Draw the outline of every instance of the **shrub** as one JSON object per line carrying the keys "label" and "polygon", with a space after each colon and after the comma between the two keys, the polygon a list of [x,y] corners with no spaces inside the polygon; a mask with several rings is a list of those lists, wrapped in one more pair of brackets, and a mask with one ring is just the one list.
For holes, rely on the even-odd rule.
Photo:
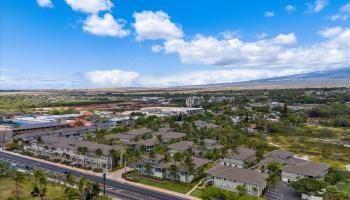
{"label": "shrub", "polygon": [[103,170],[100,168],[95,168],[94,167],[93,172],[98,173],[102,173]]}

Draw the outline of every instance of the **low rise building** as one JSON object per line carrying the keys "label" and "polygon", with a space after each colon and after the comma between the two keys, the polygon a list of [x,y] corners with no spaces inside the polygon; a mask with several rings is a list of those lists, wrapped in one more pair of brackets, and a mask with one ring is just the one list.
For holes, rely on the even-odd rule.
{"label": "low rise building", "polygon": [[255,150],[243,147],[239,147],[234,150],[230,150],[228,151],[228,155],[221,159],[220,160],[220,164],[226,166],[242,168],[246,168],[250,166],[256,162],[256,154]]}
{"label": "low rise building", "polygon": [[[24,144],[24,150],[33,154],[48,157],[51,159],[56,159],[67,160],[75,164],[79,164],[84,166],[88,166],[92,168],[101,168],[107,170],[112,168],[115,165],[111,151],[114,150],[119,153],[122,149],[122,147],[109,145],[105,145],[87,141],[84,140],[70,139],[64,137],[48,136],[43,136],[40,141],[34,140]],[[98,151],[102,151],[102,155],[98,155]]]}
{"label": "low rise building", "polygon": [[206,122],[201,120],[196,120],[198,121],[194,121],[194,125],[195,125],[197,129],[207,128],[208,129],[215,129],[220,127],[220,126],[210,122]]}
{"label": "low rise building", "polygon": [[[131,165],[132,168],[140,174],[156,178],[163,179],[169,179],[175,181],[190,183],[191,182],[202,174],[204,168],[210,161],[206,159],[194,157],[191,157],[192,162],[193,166],[193,171],[190,172],[184,162],[174,162],[172,161],[164,162],[164,156],[159,154],[145,156],[137,162]],[[175,169],[175,171],[171,170]]]}
{"label": "low rise building", "polygon": [[171,157],[178,152],[183,152],[192,150],[193,146],[194,148],[194,143],[191,141],[182,141],[172,144],[171,143],[168,147],[168,153]]}
{"label": "low rise building", "polygon": [[151,133],[159,138],[163,143],[167,143],[180,141],[186,138],[186,133],[173,131],[158,131],[158,132]]}
{"label": "low rise building", "polygon": [[282,168],[281,177],[282,177],[282,181],[286,182],[295,181],[301,178],[323,179],[326,175],[328,173],[329,167],[329,166],[324,164],[311,161],[304,161],[306,162],[299,163],[295,165],[287,165]]}
{"label": "low rise building", "polygon": [[260,164],[266,169],[268,164],[273,162],[278,163],[283,166],[281,172],[282,181],[286,182],[295,181],[301,178],[305,178],[322,179],[325,177],[328,172],[329,166],[324,164],[306,160],[294,157],[294,154],[291,152],[283,150],[274,150],[268,154],[268,156],[263,159]]}
{"label": "low rise building", "polygon": [[253,196],[258,197],[262,196],[263,193],[266,188],[267,184],[266,179],[266,175],[252,170],[240,168],[224,166],[222,165],[218,165],[213,168],[207,171],[207,182],[215,187],[221,188],[221,189],[230,191],[237,192],[237,186],[245,186],[247,190],[247,194]]}

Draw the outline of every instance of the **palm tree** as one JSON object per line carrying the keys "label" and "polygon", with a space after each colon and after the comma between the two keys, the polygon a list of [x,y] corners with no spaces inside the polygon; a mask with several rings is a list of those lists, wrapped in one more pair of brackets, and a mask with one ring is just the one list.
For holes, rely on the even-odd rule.
{"label": "palm tree", "polygon": [[64,188],[68,187],[66,186],[69,185],[73,185],[74,181],[73,176],[72,177],[71,173],[67,173],[65,179],[66,179],[64,183]]}
{"label": "palm tree", "polygon": [[87,179],[85,177],[81,177],[79,180],[78,185],[78,187],[80,194],[81,199],[86,199],[86,198],[89,193],[89,191],[91,187],[91,182]]}
{"label": "palm tree", "polygon": [[167,164],[170,160],[168,154],[165,154],[164,158],[163,159],[164,165],[165,177],[166,179],[167,169]]}
{"label": "palm tree", "polygon": [[146,163],[145,166],[146,174],[149,176],[151,172],[151,165],[148,163]]}
{"label": "palm tree", "polygon": [[80,145],[77,149],[78,153],[82,155],[83,155],[83,164],[85,167],[85,156],[88,151],[88,148],[86,147],[80,147]]}
{"label": "palm tree", "polygon": [[177,180],[176,179],[177,169],[176,165],[171,165],[169,169],[169,175],[171,176],[173,181]]}
{"label": "palm tree", "polygon": [[187,156],[185,160],[185,164],[187,169],[188,175],[186,176],[186,180],[188,183],[188,177],[192,174],[193,174],[195,170],[194,171],[194,167],[193,158],[192,160],[191,156]]}
{"label": "palm tree", "polygon": [[115,149],[111,149],[109,152],[109,154],[112,158],[112,166],[110,167],[113,167],[114,163],[117,162],[118,162],[119,156]]}
{"label": "palm tree", "polygon": [[99,167],[99,159],[103,154],[103,153],[102,149],[98,148],[99,149],[96,149],[95,153],[97,157],[97,167]]}
{"label": "palm tree", "polygon": [[41,174],[41,170],[34,170],[33,172],[34,180],[33,189],[31,193],[32,196],[37,196],[40,192],[40,191],[37,185],[39,178]]}
{"label": "palm tree", "polygon": [[21,184],[24,181],[25,177],[23,173],[18,171],[14,171],[11,176],[14,181],[15,181],[16,187],[16,199],[19,200],[20,198],[20,188],[22,187]]}
{"label": "palm tree", "polygon": [[40,172],[39,182],[40,194],[41,200],[46,196],[47,189],[46,188],[47,182],[47,178],[45,173],[43,171],[41,174]]}

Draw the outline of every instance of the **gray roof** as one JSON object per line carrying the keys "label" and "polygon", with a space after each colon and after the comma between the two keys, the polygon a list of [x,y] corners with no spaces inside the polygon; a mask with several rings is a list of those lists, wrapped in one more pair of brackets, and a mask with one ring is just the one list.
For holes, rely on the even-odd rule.
{"label": "gray roof", "polygon": [[227,157],[239,160],[243,160],[244,161],[249,159],[253,157],[254,155],[255,157],[256,152],[255,150],[243,147],[240,147],[236,148],[236,153],[235,151],[231,151],[231,154],[228,156]]}
{"label": "gray roof", "polygon": [[203,142],[207,145],[211,145],[216,144],[219,142],[217,140],[211,139],[203,139]]}
{"label": "gray roof", "polygon": [[133,135],[121,133],[118,133],[116,136],[116,138],[118,138],[120,140],[132,140],[137,136]]}
{"label": "gray roof", "polygon": [[139,129],[135,129],[125,133],[126,134],[128,134],[136,136],[142,135],[144,134],[154,132],[150,129],[146,128],[141,128]]}
{"label": "gray roof", "polygon": [[162,139],[166,139],[164,140],[171,139],[177,139],[185,137],[186,135],[185,133],[173,131],[168,131],[166,132],[155,132],[154,135],[161,135]]}
{"label": "gray roof", "polygon": [[293,157],[294,155],[292,152],[284,150],[275,150],[269,153],[271,154],[268,155],[275,157],[283,157],[287,158],[289,157]]}
{"label": "gray roof", "polygon": [[210,160],[202,158],[196,157],[192,157],[192,160],[196,168],[203,166],[209,163],[210,161]]}
{"label": "gray roof", "polygon": [[255,185],[264,186],[266,185],[266,175],[253,170],[225,166],[219,165],[218,165],[211,169],[206,172],[212,176],[214,176],[227,179],[232,181],[236,180],[235,181],[246,184],[251,184]]}
{"label": "gray roof", "polygon": [[213,123],[206,122],[201,120],[196,120],[198,121],[194,121],[195,126],[198,128],[218,128],[219,126]]}
{"label": "gray roof", "polygon": [[182,141],[172,144],[171,143],[168,147],[168,149],[181,150],[187,150],[193,147],[193,145],[194,145],[192,141]]}
{"label": "gray roof", "polygon": [[140,145],[147,146],[152,146],[156,145],[157,141],[157,139],[155,138],[150,138],[145,140],[141,140],[137,143]]}
{"label": "gray roof", "polygon": [[146,155],[142,156],[142,160],[139,162],[145,162],[153,160],[157,162],[158,162],[164,159],[164,155],[158,154],[154,154],[154,157],[151,158],[149,155]]}
{"label": "gray roof", "polygon": [[79,127],[65,128],[64,128],[56,130],[36,131],[22,134],[18,135],[15,136],[16,139],[21,139],[25,140],[28,138],[36,138],[42,136],[51,135],[51,136],[55,135],[60,136],[65,136],[78,133],[83,133],[92,132],[96,131],[96,127],[92,126],[77,126]]}
{"label": "gray roof", "polygon": [[261,161],[261,164],[266,165],[272,162],[276,162],[282,165],[295,165],[299,163],[308,162],[304,160],[303,159],[291,157],[287,158],[273,157],[267,156],[269,157],[267,157]]}
{"label": "gray roof", "polygon": [[287,165],[283,167],[282,171],[290,172],[298,174],[307,176],[318,177],[324,172],[329,169],[329,166],[324,164],[311,161],[305,161],[307,162],[300,163],[296,165]]}
{"label": "gray roof", "polygon": [[105,155],[109,155],[109,151],[112,149],[117,150],[123,149],[121,147],[113,145],[108,145],[100,144],[84,140],[70,139],[63,137],[50,136],[46,136],[42,137],[42,142],[37,145],[57,148],[71,149],[75,151],[77,151],[78,147],[87,147],[90,153],[94,154],[97,149],[101,149],[104,153]]}

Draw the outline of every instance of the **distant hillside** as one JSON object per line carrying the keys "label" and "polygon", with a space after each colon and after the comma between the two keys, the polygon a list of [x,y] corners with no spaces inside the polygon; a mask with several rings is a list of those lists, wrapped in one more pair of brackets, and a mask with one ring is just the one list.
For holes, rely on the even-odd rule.
{"label": "distant hillside", "polygon": [[225,83],[204,85],[175,87],[175,88],[188,89],[190,88],[195,89],[206,90],[210,90],[239,89],[237,90],[246,89],[274,89],[297,88],[311,88],[334,87],[350,87],[350,67],[333,70],[321,71],[301,74],[286,76],[262,79],[240,82]]}
{"label": "distant hillside", "polygon": [[252,81],[253,82],[269,82],[274,81],[272,82],[285,81],[309,81],[317,79],[317,80],[324,79],[344,79],[349,78],[350,80],[350,67],[348,68],[344,68],[332,70],[314,72],[287,76],[277,77]]}

